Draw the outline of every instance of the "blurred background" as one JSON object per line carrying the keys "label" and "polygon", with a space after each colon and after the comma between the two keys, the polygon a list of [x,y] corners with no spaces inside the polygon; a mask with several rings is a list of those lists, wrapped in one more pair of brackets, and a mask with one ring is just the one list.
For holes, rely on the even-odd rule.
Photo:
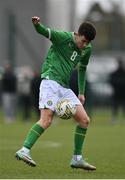
{"label": "blurred background", "polygon": [[[38,116],[39,112],[37,108],[38,98],[38,89],[40,81],[40,69],[47,52],[48,47],[50,46],[50,42],[48,40],[36,33],[32,25],[31,18],[33,16],[38,16],[41,18],[41,22],[47,26],[53,28],[66,31],[77,31],[79,24],[85,20],[93,22],[97,29],[97,36],[93,44],[93,50],[89,65],[88,64],[86,93],[86,109],[92,114],[95,109],[105,112],[105,110],[111,112],[112,119],[116,118],[113,115],[117,110],[122,108],[124,113],[125,108],[124,104],[125,100],[124,98],[125,86],[124,77],[125,49],[125,0],[51,0],[35,0],[37,1],[30,0],[24,1],[10,0],[12,1],[4,0],[0,0],[0,20],[1,24],[0,33],[0,85],[1,111],[3,112],[13,107],[8,107],[8,103],[9,99],[8,94],[13,94],[13,99],[11,105],[15,108],[10,110],[9,115],[6,115],[6,121],[11,121],[9,117],[11,115],[13,120],[14,118],[15,109],[22,110],[22,118],[29,121],[31,112],[33,109]],[[122,71],[122,75],[118,74],[112,78],[112,72],[118,69],[119,61],[122,63],[121,68],[118,72]],[[114,103],[114,96],[119,99]],[[4,74],[8,74],[5,78],[5,83],[3,82],[4,78]],[[118,91],[115,95],[116,88],[120,90],[120,94]],[[3,87],[7,85],[7,78],[9,77],[8,83],[8,87]],[[9,85],[11,79],[12,83]]]}

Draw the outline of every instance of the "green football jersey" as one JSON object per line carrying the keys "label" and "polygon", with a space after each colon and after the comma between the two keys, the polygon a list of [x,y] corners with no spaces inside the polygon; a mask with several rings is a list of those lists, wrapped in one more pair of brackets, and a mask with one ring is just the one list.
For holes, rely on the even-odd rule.
{"label": "green football jersey", "polygon": [[51,47],[49,49],[46,57],[44,62],[42,66],[42,70],[41,77],[47,79],[53,80],[57,82],[63,86],[64,87],[69,88],[69,83],[71,74],[73,70],[77,65],[79,62],[78,71],[78,80],[79,90],[79,94],[83,94],[85,89],[85,84],[86,68],[89,61],[90,56],[92,47],[90,42],[85,49],[79,49],[76,45],[75,41],[74,40],[74,34],[73,32],[69,32],[59,31],[48,28],[41,24],[37,24],[39,25],[34,25],[38,33],[39,33],[48,38],[49,38],[52,43]]}

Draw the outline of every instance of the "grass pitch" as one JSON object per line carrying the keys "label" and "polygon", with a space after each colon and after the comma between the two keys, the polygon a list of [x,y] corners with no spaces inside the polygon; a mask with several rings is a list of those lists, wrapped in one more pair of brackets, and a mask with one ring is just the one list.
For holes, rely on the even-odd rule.
{"label": "grass pitch", "polygon": [[0,178],[3,179],[125,179],[125,122],[121,121],[114,125],[111,124],[109,118],[110,113],[102,111],[104,112],[95,112],[93,116],[91,124],[86,137],[84,149],[84,155],[87,161],[97,166],[97,170],[93,172],[90,172],[82,170],[74,170],[70,168],[69,164],[72,156],[73,148],[73,135],[75,127],[75,123],[71,120],[66,121],[59,119],[55,119],[52,125],[40,138],[35,145],[32,150],[32,158],[36,161],[37,165],[36,167],[30,167],[21,161],[17,161],[14,156],[16,151],[21,147],[27,133],[29,129],[33,124],[33,119],[28,123],[24,123],[18,118],[16,122],[12,124],[4,124],[2,114],[0,118]]}

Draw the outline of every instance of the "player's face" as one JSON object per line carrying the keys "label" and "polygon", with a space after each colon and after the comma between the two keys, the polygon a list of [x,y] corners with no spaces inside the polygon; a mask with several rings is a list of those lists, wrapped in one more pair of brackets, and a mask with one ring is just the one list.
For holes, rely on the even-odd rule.
{"label": "player's face", "polygon": [[77,35],[77,42],[76,40],[77,47],[81,49],[86,47],[88,44],[90,42],[86,39],[84,35],[80,36],[82,35]]}

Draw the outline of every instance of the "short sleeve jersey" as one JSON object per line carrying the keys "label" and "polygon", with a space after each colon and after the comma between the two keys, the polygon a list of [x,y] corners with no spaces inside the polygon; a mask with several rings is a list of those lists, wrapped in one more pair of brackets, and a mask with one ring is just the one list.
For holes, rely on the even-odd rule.
{"label": "short sleeve jersey", "polygon": [[[57,31],[55,30],[49,29],[42,25],[38,25],[40,26],[35,26],[37,31],[41,34],[49,38],[52,43],[51,47],[49,49],[46,57],[44,62],[42,66],[42,72],[41,77],[44,78],[56,81],[57,82],[63,86],[68,88],[69,86],[70,77],[73,70],[77,65],[79,62],[80,64],[80,69],[84,71],[86,70],[86,67],[88,63],[91,52],[91,44],[89,43],[87,47],[83,49],[79,49],[76,45],[75,41],[74,40],[74,33],[72,32]],[[82,81],[84,81],[84,77],[83,76]]]}

